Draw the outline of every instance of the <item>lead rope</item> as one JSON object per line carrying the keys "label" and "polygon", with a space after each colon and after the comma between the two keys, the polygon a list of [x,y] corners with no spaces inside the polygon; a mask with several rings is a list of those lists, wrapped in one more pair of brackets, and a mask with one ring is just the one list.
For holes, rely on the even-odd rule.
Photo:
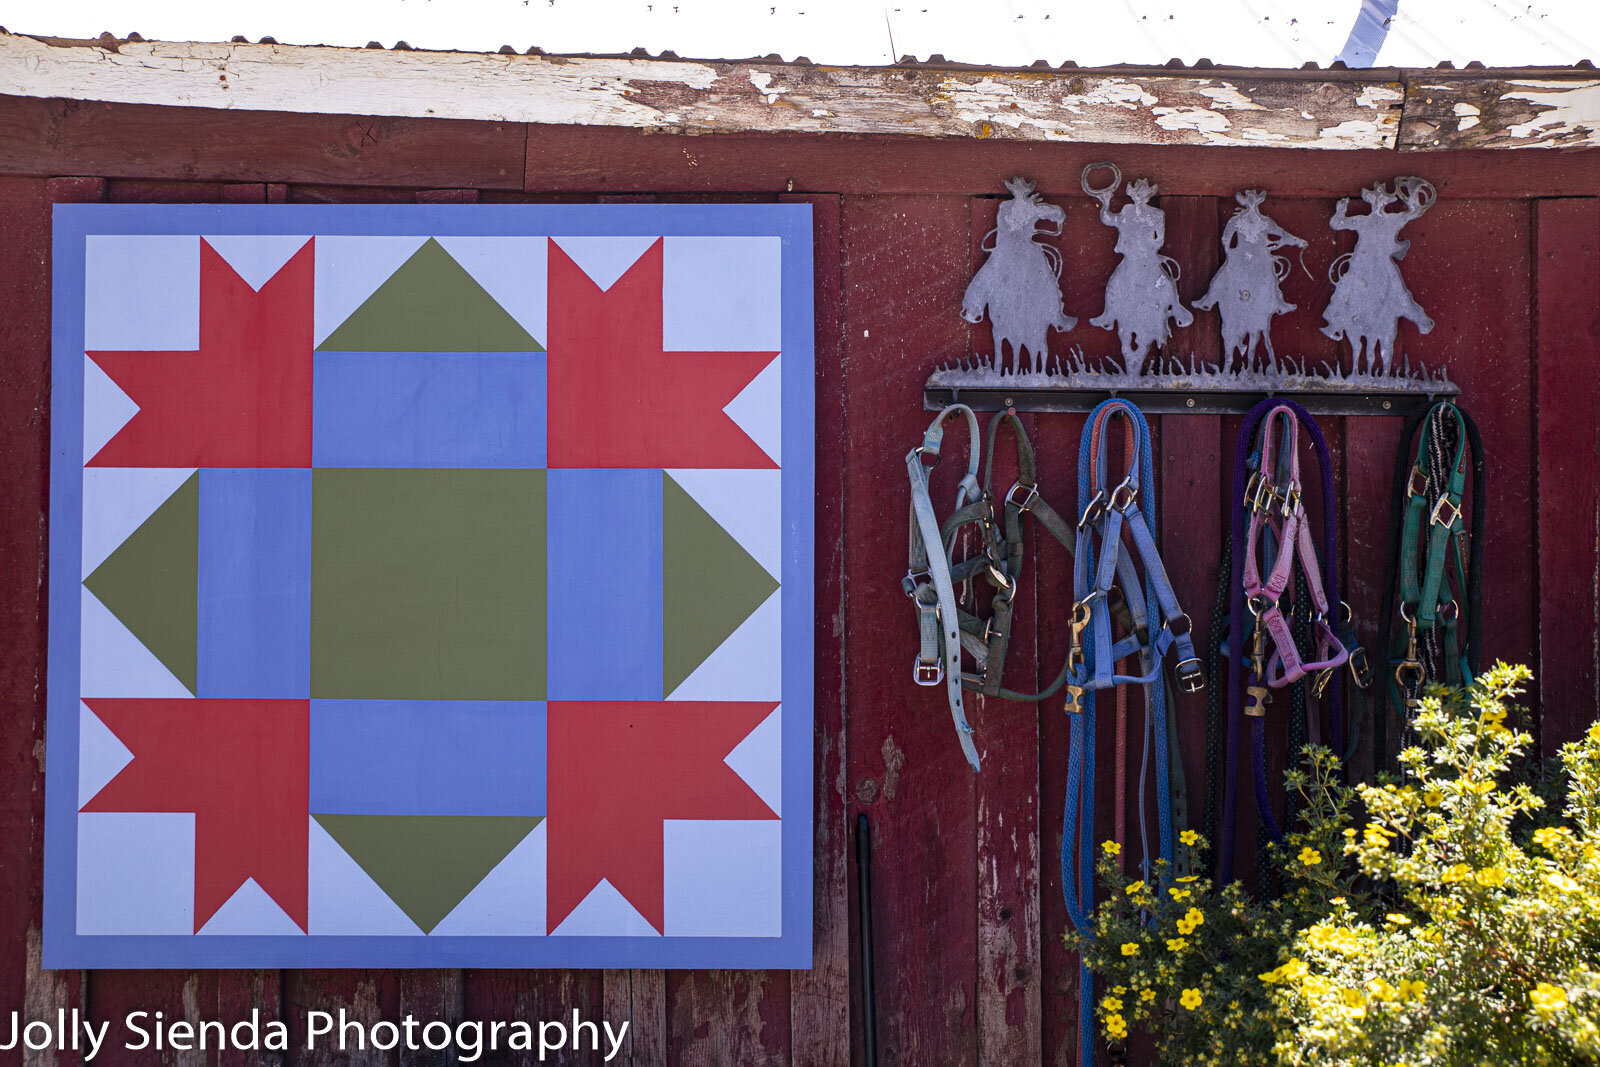
{"label": "lead rope", "polygon": [[[1221,823],[1216,863],[1219,884],[1233,880],[1233,850],[1239,754],[1244,716],[1251,719],[1251,773],[1260,825],[1268,841],[1281,841],[1282,833],[1271,814],[1265,772],[1265,706],[1272,691],[1313,672],[1319,698],[1327,692],[1329,737],[1342,750],[1342,670],[1350,655],[1326,618],[1330,608],[1342,602],[1338,594],[1336,516],[1333,498],[1331,457],[1322,434],[1309,413],[1293,402],[1269,399],[1255,406],[1246,417],[1236,443],[1228,563],[1229,581],[1228,707]],[[1284,426],[1284,448],[1292,448],[1298,428],[1304,427],[1313,444],[1322,481],[1324,553],[1318,554],[1299,496],[1297,454],[1290,453],[1291,482],[1283,485],[1272,470],[1274,423]],[[1298,561],[1306,576],[1318,660],[1304,662],[1279,603]],[[1277,523],[1277,552],[1264,578],[1253,553]],[[1261,429],[1261,457],[1253,474],[1250,470],[1256,430]],[[1247,584],[1253,625],[1247,640],[1244,626]],[[1251,647],[1248,680],[1244,670],[1246,643]],[[1246,516],[1250,517],[1247,555]]]}
{"label": "lead rope", "polygon": [[[1406,425],[1397,456],[1391,506],[1391,554],[1386,566],[1383,647],[1389,650],[1391,673],[1384,690],[1388,700],[1376,699],[1373,706],[1374,759],[1378,771],[1390,769],[1388,707],[1395,708],[1405,744],[1425,685],[1431,681],[1454,685],[1469,683],[1479,668],[1481,635],[1482,541],[1486,517],[1485,465],[1481,438],[1474,422],[1454,404],[1443,400]],[[1471,535],[1461,520],[1468,459],[1472,472]],[[1397,602],[1403,633],[1396,633],[1394,624]],[[1465,619],[1466,641],[1461,641],[1462,615]]]}
{"label": "lead rope", "polygon": [[[1171,878],[1173,860],[1169,720],[1162,670],[1167,651],[1177,649],[1179,679],[1187,691],[1197,691],[1205,683],[1191,642],[1189,618],[1180,609],[1150,532],[1155,520],[1154,491],[1141,493],[1141,471],[1153,471],[1153,453],[1148,426],[1140,410],[1125,400],[1113,399],[1098,404],[1085,427],[1079,450],[1079,504],[1066,704],[1071,727],[1061,862],[1063,890],[1069,918],[1081,933],[1092,933],[1094,846],[1095,716],[1097,691],[1132,683],[1145,686],[1147,754],[1154,748],[1159,852],[1165,863],[1162,878]],[[1101,447],[1106,425],[1114,418],[1123,418],[1131,429],[1133,446],[1126,451],[1127,475],[1109,492],[1107,449]],[[1093,974],[1080,961],[1079,1018],[1080,1064],[1093,1067],[1095,1054]],[[1113,640],[1110,596],[1114,583],[1121,589],[1131,625],[1123,638]],[[1116,664],[1136,656],[1140,675],[1119,675]],[[1147,845],[1140,864],[1145,879],[1151,877],[1152,859]],[[1143,565],[1143,583],[1132,557],[1136,552]],[[1131,544],[1123,545],[1124,529]]]}

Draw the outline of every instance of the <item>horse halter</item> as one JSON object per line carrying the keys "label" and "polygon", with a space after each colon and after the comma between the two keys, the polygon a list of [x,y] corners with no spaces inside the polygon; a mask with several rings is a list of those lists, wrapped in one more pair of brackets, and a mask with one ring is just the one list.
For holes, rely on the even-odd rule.
{"label": "horse halter", "polygon": [[[1259,821],[1270,839],[1281,842],[1282,832],[1271,811],[1265,770],[1265,714],[1273,692],[1289,689],[1291,749],[1309,735],[1308,697],[1324,701],[1328,729],[1321,739],[1341,755],[1347,751],[1342,716],[1342,667],[1348,665],[1358,688],[1369,680],[1365,657],[1356,643],[1349,613],[1339,596],[1331,455],[1319,427],[1306,410],[1289,401],[1269,399],[1256,405],[1246,417],[1235,446],[1232,511],[1211,646],[1214,664],[1227,655],[1228,705],[1221,825],[1216,826],[1214,769],[1223,734],[1220,701],[1208,702],[1207,824],[1217,832],[1216,868],[1219,883],[1233,879],[1233,849],[1239,755],[1245,717],[1250,720],[1251,776]],[[1298,452],[1302,429],[1318,457],[1323,523],[1321,554],[1305,510]],[[1287,613],[1283,602],[1293,581],[1296,601]],[[1338,620],[1329,620],[1334,604],[1342,609]],[[1309,661],[1301,648],[1309,641],[1313,651]]]}
{"label": "horse halter", "polygon": [[[1025,558],[1024,516],[1029,514],[1070,552],[1073,548],[1071,527],[1038,493],[1035,455],[1019,416],[1007,409],[989,422],[982,484],[978,479],[981,454],[978,418],[968,406],[954,403],[938,413],[918,446],[905,457],[911,492],[909,569],[901,585],[916,608],[920,643],[912,678],[921,686],[944,685],[958,740],[972,770],[980,770],[980,761],[965,712],[963,690],[1014,701],[1035,702],[1050,697],[1066,683],[1069,665],[1064,662],[1053,683],[1034,694],[1004,688],[1002,681],[1009,644],[1014,599]],[[954,509],[941,525],[935,515],[928,481],[940,458],[946,419],[958,414],[964,417],[969,435],[968,466],[958,486]],[[1003,423],[1009,427],[1016,443],[1018,478],[1000,498],[993,493],[993,462],[997,431]],[[956,590],[982,577],[994,590],[987,619],[962,607]],[[980,552],[957,561],[957,545],[969,525],[977,529]],[[976,671],[962,670],[963,650],[972,658]]]}
{"label": "horse halter", "polygon": [[[1162,879],[1173,876],[1172,744],[1175,729],[1162,671],[1166,652],[1176,649],[1178,678],[1185,691],[1197,691],[1205,686],[1199,659],[1194,655],[1189,618],[1178,604],[1151,533],[1155,512],[1153,492],[1141,486],[1141,474],[1154,468],[1149,426],[1139,409],[1125,400],[1111,399],[1098,404],[1085,427],[1079,450],[1079,517],[1074,555],[1074,587],[1065,707],[1071,721],[1062,853],[1062,882],[1069,918],[1080,931],[1092,929],[1094,850],[1095,694],[1134,682],[1145,687],[1145,759],[1141,767],[1139,806],[1144,878],[1152,876],[1152,859],[1144,812],[1146,770],[1153,750]],[[1085,967],[1080,973],[1080,1062],[1094,1064],[1094,979]],[[1113,421],[1122,420],[1126,474],[1114,484],[1108,472],[1108,435]],[[1120,674],[1117,665],[1131,656],[1137,660],[1136,674]],[[1120,731],[1118,738],[1119,782],[1124,758]]]}
{"label": "horse halter", "polygon": [[[1250,511],[1242,579],[1247,607],[1255,620],[1251,640],[1251,671],[1244,714],[1254,717],[1264,716],[1269,689],[1280,688],[1312,672],[1317,672],[1317,693],[1324,689],[1331,674],[1348,661],[1350,655],[1328,622],[1330,606],[1302,497],[1298,449],[1300,424],[1293,411],[1282,403],[1269,411],[1262,423],[1259,466],[1246,487],[1245,502]],[[1315,612],[1311,621],[1316,633],[1316,661],[1304,663],[1280,604],[1298,563],[1304,575]],[[1269,535],[1278,548],[1264,578],[1258,561]],[[1287,481],[1280,481],[1277,472],[1287,472]],[[1272,649],[1270,659],[1265,654],[1269,639]],[[1274,445],[1282,447],[1275,458]]]}
{"label": "horse halter", "polygon": [[[1397,458],[1392,532],[1394,544],[1390,565],[1399,579],[1386,581],[1386,629],[1391,629],[1396,598],[1403,634],[1389,638],[1392,671],[1387,688],[1389,701],[1400,714],[1402,729],[1408,729],[1427,683],[1470,684],[1477,670],[1481,619],[1481,552],[1473,551],[1473,541],[1481,545],[1485,516],[1484,454],[1474,422],[1454,404],[1443,400],[1431,406],[1420,421],[1407,426]],[[1375,746],[1380,770],[1387,762],[1387,725],[1381,713],[1375,718]],[[1472,463],[1472,531],[1470,538],[1462,515],[1468,460]],[[1467,640],[1460,639],[1464,621]]]}

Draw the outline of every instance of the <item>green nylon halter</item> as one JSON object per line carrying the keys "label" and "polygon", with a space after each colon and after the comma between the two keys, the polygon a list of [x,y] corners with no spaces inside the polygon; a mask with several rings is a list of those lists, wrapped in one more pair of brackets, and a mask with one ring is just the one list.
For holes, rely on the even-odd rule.
{"label": "green nylon halter", "polygon": [[1481,514],[1483,507],[1481,445],[1470,419],[1450,401],[1435,402],[1418,425],[1412,462],[1405,472],[1403,512],[1398,531],[1398,608],[1403,629],[1393,642],[1388,690],[1391,702],[1401,716],[1402,730],[1408,727],[1426,683],[1437,682],[1455,686],[1471,683],[1477,665],[1475,640],[1461,641],[1463,623],[1476,632],[1478,570],[1467,530],[1462,511],[1469,459],[1474,465],[1473,534],[1482,530]]}

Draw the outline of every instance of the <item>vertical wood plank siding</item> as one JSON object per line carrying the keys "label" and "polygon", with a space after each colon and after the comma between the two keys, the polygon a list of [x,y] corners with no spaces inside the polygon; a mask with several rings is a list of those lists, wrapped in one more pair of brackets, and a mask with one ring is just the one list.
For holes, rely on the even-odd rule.
{"label": "vertical wood plank siding", "polygon": [[[1114,338],[1089,326],[1115,262],[1114,236],[1075,185],[1083,163],[1106,156],[1162,182],[1168,239],[1186,301],[1205,292],[1237,187],[1266,186],[1265,212],[1311,245],[1282,284],[1296,310],[1278,320],[1277,351],[1320,360],[1338,348],[1320,333],[1329,264],[1350,242],[1326,226],[1335,198],[1397,173],[1422,173],[1440,184],[1441,202],[1411,227],[1404,276],[1438,327],[1426,338],[1403,326],[1402,348],[1432,365],[1446,363],[1482,429],[1490,460],[1484,638],[1489,656],[1535,664],[1546,753],[1596,718],[1600,503],[1600,191],[1591,160],[1557,152],[1505,161],[1496,153],[1407,154],[931,142],[905,146],[838,138],[686,137],[480,123],[215,113],[0,99],[0,131],[36,147],[0,152],[0,453],[8,508],[0,526],[0,707],[0,875],[0,999],[36,1012],[82,1006],[96,1019],[161,1009],[170,1018],[283,1017],[296,1034],[286,1064],[395,1065],[393,1052],[304,1052],[304,1013],[324,1009],[370,1023],[408,1011],[445,1019],[555,1018],[574,1009],[632,1023],[623,1059],[632,1067],[744,1064],[825,1066],[861,1062],[853,826],[858,812],[872,820],[879,1061],[884,1064],[1070,1064],[1076,1044],[1076,959],[1066,951],[1059,865],[1068,727],[1058,697],[1036,706],[974,700],[970,709],[986,768],[975,778],[958,751],[941,692],[910,684],[914,629],[902,592],[906,504],[902,458],[926,425],[920,385],[933,364],[989,345],[957,312],[999,201],[1001,179],[1023,170],[1067,213],[1060,237],[1066,309],[1083,324],[1052,346],[1111,352]],[[800,201],[814,206],[817,298],[816,968],[808,972],[513,971],[43,972],[37,968],[41,853],[50,203],[83,199],[125,202],[575,202],[638,197]],[[1202,649],[1209,631],[1236,418],[1167,416],[1156,424],[1159,540]],[[1359,630],[1380,669],[1387,651],[1376,648],[1398,419],[1325,419],[1343,503],[1340,553]],[[1065,551],[1032,532],[1007,681],[1017,687],[1049,681],[1065,653],[1072,570]],[[1044,496],[1065,515],[1074,509],[1080,416],[1028,416]],[[1204,698],[1179,696],[1191,826],[1204,814]],[[1103,701],[1096,833],[1112,834],[1113,702]],[[1220,356],[1214,313],[1201,313],[1174,345],[1211,361]],[[1253,800],[1241,790],[1239,869],[1253,871]],[[966,445],[957,435],[935,488],[943,496]],[[1143,706],[1130,697],[1128,742],[1135,761]],[[1015,462],[1004,434],[995,479],[1009,486]],[[211,1053],[180,1061],[227,1067],[249,1057]],[[99,1059],[114,1065],[134,1056],[108,1047]],[[1137,841],[1133,784],[1125,830]],[[1356,767],[1370,766],[1368,722]],[[1272,722],[1280,768],[1284,723]],[[598,1063],[589,1051],[561,1063]]]}

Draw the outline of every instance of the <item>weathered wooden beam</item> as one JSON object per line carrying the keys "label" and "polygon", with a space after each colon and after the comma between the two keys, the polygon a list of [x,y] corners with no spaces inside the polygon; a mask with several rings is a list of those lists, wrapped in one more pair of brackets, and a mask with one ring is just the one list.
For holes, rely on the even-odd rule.
{"label": "weathered wooden beam", "polygon": [[785,64],[404,51],[232,43],[69,42],[0,34],[0,93],[23,96],[248,110],[620,127],[694,133],[747,132],[874,134],[1040,141],[1305,147],[1334,149],[1393,148],[1398,134],[1403,88],[1391,73],[1339,73],[1312,80],[1288,71],[1197,75],[912,67],[843,68]]}
{"label": "weathered wooden beam", "polygon": [[1399,147],[1403,149],[1552,148],[1600,146],[1600,79],[1443,79],[1422,77],[1407,80]]}

